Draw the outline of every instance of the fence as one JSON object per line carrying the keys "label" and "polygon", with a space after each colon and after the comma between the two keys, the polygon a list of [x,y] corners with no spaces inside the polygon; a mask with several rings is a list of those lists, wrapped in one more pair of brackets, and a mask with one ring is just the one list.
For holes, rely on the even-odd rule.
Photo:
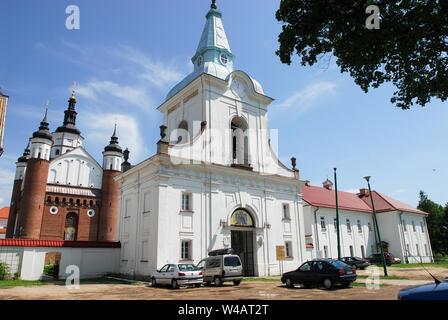
{"label": "fence", "polygon": [[20,274],[21,267],[23,256],[23,248],[17,247],[1,247],[0,245],[0,262],[5,263],[8,268],[8,272],[10,277],[14,276],[16,273]]}

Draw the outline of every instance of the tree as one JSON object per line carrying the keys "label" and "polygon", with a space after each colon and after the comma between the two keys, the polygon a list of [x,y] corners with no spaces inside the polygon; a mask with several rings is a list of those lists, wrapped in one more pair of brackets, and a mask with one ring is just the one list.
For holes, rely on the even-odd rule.
{"label": "tree", "polygon": [[[276,19],[284,24],[278,38],[280,46],[276,53],[282,62],[290,65],[294,54],[301,58],[301,64],[312,66],[325,55],[334,55],[341,72],[349,72],[358,86],[366,93],[370,87],[377,88],[385,82],[391,82],[399,89],[394,92],[391,102],[403,109],[409,109],[414,103],[423,106],[434,97],[444,101],[448,98],[448,1],[428,0],[405,0],[401,1],[379,0],[361,0],[357,1],[335,0],[282,0],[279,9],[276,13]],[[380,29],[367,29],[366,24],[367,17],[366,8],[370,5],[376,5],[379,10]]]}
{"label": "tree", "polygon": [[448,205],[444,207],[428,199],[428,196],[422,191],[420,191],[420,198],[419,203],[417,208],[429,214],[426,220],[432,248],[435,253],[444,254],[448,254]]}

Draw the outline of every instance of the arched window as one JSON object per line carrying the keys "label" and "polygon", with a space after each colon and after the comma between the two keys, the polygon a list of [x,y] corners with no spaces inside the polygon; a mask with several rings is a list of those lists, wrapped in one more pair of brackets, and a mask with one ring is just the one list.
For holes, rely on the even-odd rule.
{"label": "arched window", "polygon": [[249,151],[248,130],[248,126],[246,121],[241,117],[234,117],[231,122],[232,138],[232,162],[235,164],[249,165]]}
{"label": "arched window", "polygon": [[93,202],[91,199],[89,202],[89,206],[92,207],[93,206]]}
{"label": "arched window", "polygon": [[51,204],[49,203],[51,203],[51,198],[49,195],[47,198],[47,203]]}
{"label": "arched window", "polygon": [[77,199],[76,201],[76,205],[79,206],[80,206],[80,199]]}
{"label": "arched window", "polygon": [[59,155],[60,154],[60,150],[58,149],[55,150],[55,155]]}
{"label": "arched window", "polygon": [[58,204],[59,202],[59,198],[57,197],[55,197],[55,203]]}
{"label": "arched window", "polygon": [[74,213],[68,213],[65,220],[64,239],[65,240],[72,241],[76,241],[77,235],[78,220],[78,216]]}

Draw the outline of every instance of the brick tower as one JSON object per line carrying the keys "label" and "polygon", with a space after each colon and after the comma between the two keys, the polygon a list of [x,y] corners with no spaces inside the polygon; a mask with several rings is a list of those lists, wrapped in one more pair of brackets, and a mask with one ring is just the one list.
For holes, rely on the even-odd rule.
{"label": "brick tower", "polygon": [[19,211],[19,207],[21,195],[22,186],[27,166],[27,162],[30,152],[30,145],[29,142],[22,156],[17,159],[16,166],[16,170],[11,199],[9,217],[8,215],[8,220],[6,236],[8,238],[14,238],[16,235],[15,231],[16,223],[16,218]]}
{"label": "brick tower", "polygon": [[102,204],[100,212],[100,217],[98,239],[100,241],[116,241],[116,232],[118,209],[118,192],[119,184],[113,179],[121,173],[121,165],[123,153],[121,148],[118,143],[118,138],[116,134],[116,125],[109,145],[105,147],[103,154],[103,164],[102,187]]}
{"label": "brick tower", "polygon": [[30,155],[27,161],[21,206],[18,221],[16,233],[18,238],[32,239],[36,239],[40,238],[40,232],[41,228],[47,181],[50,163],[50,152],[52,144],[52,136],[49,130],[47,119],[48,107],[45,116],[40,125],[38,131],[34,132],[30,141],[31,145]]}

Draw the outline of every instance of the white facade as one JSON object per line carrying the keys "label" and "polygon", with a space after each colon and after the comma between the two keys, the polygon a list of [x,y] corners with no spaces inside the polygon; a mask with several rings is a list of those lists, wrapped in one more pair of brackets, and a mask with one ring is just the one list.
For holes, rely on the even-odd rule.
{"label": "white facade", "polygon": [[102,167],[81,147],[80,147],[55,158],[51,160],[47,183],[92,188],[101,189],[102,183]]}
{"label": "white facade", "polygon": [[72,133],[68,132],[52,132],[53,143],[51,153],[51,157],[52,159],[81,146],[84,139],[83,137],[77,134]]}
{"label": "white facade", "polygon": [[[347,210],[339,210],[340,229],[341,239],[341,257],[350,256],[365,257],[377,252],[376,247],[376,239],[372,214]],[[312,254],[312,258],[338,258],[336,222],[336,210],[331,208],[316,207],[307,205],[304,207],[306,228],[306,235],[314,240],[308,243],[313,244]]]}
{"label": "white facade", "polygon": [[[148,278],[157,269],[168,263],[187,262],[197,263],[208,256],[209,250],[233,247],[243,260],[243,267],[248,274],[258,276],[280,274],[280,269],[276,254],[276,246],[285,246],[287,258],[283,263],[283,271],[294,269],[303,262],[316,257],[337,257],[336,234],[334,230],[335,209],[312,207],[303,201],[302,188],[306,182],[299,180],[298,170],[286,168],[276,157],[276,132],[269,132],[268,119],[268,106],[274,100],[265,95],[262,86],[244,72],[233,70],[233,57],[223,28],[220,11],[212,9],[207,15],[207,20],[197,52],[192,59],[195,70],[169,92],[165,102],[157,108],[164,116],[157,154],[131,168],[116,178],[120,185],[119,196],[118,239],[121,243],[120,273],[132,277]],[[367,256],[375,252],[376,237],[371,213],[341,210],[343,255]],[[254,224],[242,226],[235,222],[237,212]],[[384,240],[388,239],[390,231],[385,231]],[[321,228],[321,217],[327,228]],[[397,229],[399,224],[396,220],[394,225]],[[348,219],[351,231],[347,228]]]}
{"label": "white facade", "polygon": [[[433,261],[432,251],[424,215],[410,212],[396,211],[377,212],[378,225],[380,230],[381,240],[387,242],[389,246],[388,250],[396,257],[400,258],[403,263],[429,263]],[[372,254],[379,253],[380,248],[376,245],[378,242],[375,225],[372,213],[347,210],[339,210],[340,221],[341,257],[349,256],[366,257]],[[308,258],[338,258],[336,222],[336,210],[332,208],[315,207],[307,204],[304,208],[305,218],[305,230],[308,244],[312,244],[313,248],[309,250],[311,254]],[[350,223],[351,232],[348,228],[347,219]]]}

